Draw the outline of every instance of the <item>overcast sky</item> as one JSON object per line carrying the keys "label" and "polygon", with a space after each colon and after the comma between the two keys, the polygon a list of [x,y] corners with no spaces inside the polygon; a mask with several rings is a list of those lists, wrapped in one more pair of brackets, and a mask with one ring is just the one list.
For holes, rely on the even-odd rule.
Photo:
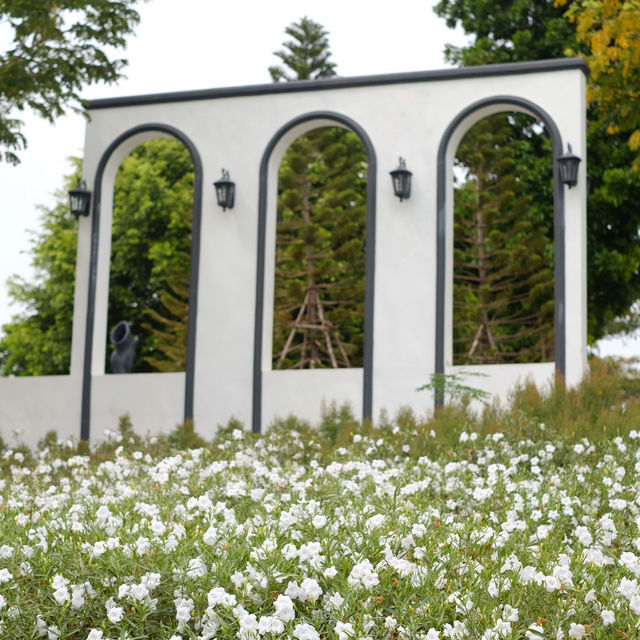
{"label": "overcast sky", "polygon": [[[445,68],[443,53],[445,43],[464,44],[466,39],[462,33],[450,30],[432,11],[435,0],[396,0],[390,3],[379,0],[236,0],[229,2],[209,0],[151,0],[140,6],[141,21],[124,54],[129,61],[125,79],[117,85],[87,87],[83,92],[84,98],[93,98],[252,84],[270,82],[267,67],[280,61],[271,54],[282,46],[286,26],[305,15],[328,29],[330,45],[339,76],[350,76]],[[9,306],[5,282],[12,273],[30,278],[29,231],[39,228],[38,205],[51,206],[63,175],[70,172],[68,156],[82,156],[85,122],[81,115],[67,115],[52,125],[32,114],[18,114],[25,123],[24,132],[30,145],[21,155],[22,164],[15,168],[0,161],[0,325],[8,321],[17,308]],[[6,45],[7,38],[0,28],[0,48]]]}

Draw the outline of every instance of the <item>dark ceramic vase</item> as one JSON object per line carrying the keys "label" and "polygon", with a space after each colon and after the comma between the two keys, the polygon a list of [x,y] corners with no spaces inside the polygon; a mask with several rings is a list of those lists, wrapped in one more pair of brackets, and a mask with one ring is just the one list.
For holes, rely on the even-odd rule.
{"label": "dark ceramic vase", "polygon": [[138,337],[132,336],[130,322],[122,320],[118,323],[111,332],[110,341],[114,346],[114,350],[110,356],[110,360],[113,373],[131,373],[138,343]]}

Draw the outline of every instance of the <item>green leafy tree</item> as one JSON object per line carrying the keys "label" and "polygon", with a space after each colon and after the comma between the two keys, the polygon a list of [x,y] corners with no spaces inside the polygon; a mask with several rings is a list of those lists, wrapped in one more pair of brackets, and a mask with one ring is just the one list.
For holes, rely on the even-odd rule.
{"label": "green leafy tree", "polygon": [[[587,163],[590,180],[587,231],[588,255],[588,322],[590,339],[595,340],[624,326],[613,322],[619,317],[628,315],[632,306],[640,297],[640,207],[640,179],[633,167],[635,155],[627,143],[633,131],[611,130],[607,107],[603,101],[592,100],[588,113],[588,154]],[[473,39],[464,48],[448,46],[445,53],[448,60],[461,66],[552,58],[578,52],[590,59],[590,53],[597,55],[597,49],[591,50],[588,36],[579,42],[576,27],[565,15],[566,8],[550,0],[498,0],[442,0],[433,8],[437,15],[446,19],[448,27],[460,26]],[[591,79],[590,95],[599,95],[593,89],[601,81]],[[596,20],[585,32],[598,31]],[[624,101],[618,100],[618,105],[624,109]],[[584,7],[603,3],[584,3]],[[625,66],[621,61],[616,73]]]}
{"label": "green leafy tree", "polygon": [[[598,2],[579,0],[556,0],[558,6],[568,5],[567,18],[576,25],[578,41],[587,47],[587,59],[591,72],[591,81],[589,85],[589,100],[596,108],[602,123],[610,134],[626,131],[629,135],[628,145],[632,151],[640,150],[640,2],[636,0],[602,0]],[[634,166],[636,170],[640,169],[640,155],[635,158]]]}
{"label": "green leafy tree", "polygon": [[[531,142],[538,142],[535,120],[519,114],[500,113],[483,119],[467,132],[457,149],[456,163],[465,176],[462,186],[455,191],[454,206],[454,364],[531,362],[553,360],[553,244],[544,220],[553,209],[551,196],[546,207],[533,202],[525,181],[520,178],[523,161],[530,159],[529,164],[537,164],[537,157],[530,153]],[[551,181],[552,165],[549,143],[547,151],[546,174],[541,177],[547,185]],[[529,139],[521,137],[522,131],[530,131]]]}
{"label": "green leafy tree", "polygon": [[[109,330],[121,319],[132,321],[134,334],[140,337],[134,371],[181,371],[185,367],[189,285],[191,222],[193,195],[193,166],[187,150],[181,143],[171,140],[152,140],[135,149],[122,163],[115,181],[108,319]],[[23,308],[3,329],[4,335],[0,340],[0,375],[47,375],[69,373],[77,236],[77,221],[69,214],[67,190],[77,183],[80,161],[75,161],[76,171],[65,179],[65,187],[58,195],[58,202],[51,210],[43,210],[42,229],[32,241],[32,266],[36,275],[31,282],[14,276],[9,283],[9,296]],[[107,360],[106,370],[111,371]]]}
{"label": "green leafy tree", "polygon": [[[324,127],[312,131],[295,140],[285,154],[279,169],[273,345],[274,366],[278,368],[296,368],[362,366],[363,352],[364,252],[366,207],[366,156],[361,141],[354,133],[335,127]],[[324,78],[334,75],[335,64],[329,61],[330,54],[326,30],[307,18],[303,18],[299,23],[289,26],[285,32],[295,40],[283,43],[287,50],[276,52],[286,67],[271,67],[270,72],[274,81]]]}
{"label": "green leafy tree", "polygon": [[27,141],[21,130],[22,123],[14,114],[28,107],[52,123],[68,108],[81,112],[80,89],[85,85],[100,82],[113,83],[121,77],[126,61],[113,55],[114,49],[125,47],[127,37],[140,20],[134,7],[141,0],[0,0],[0,26],[10,34],[10,41],[6,51],[0,53],[0,157],[16,165],[19,161],[17,152],[26,147]]}
{"label": "green leafy tree", "polygon": [[115,180],[108,318],[109,331],[121,320],[129,320],[139,340],[134,371],[183,370],[186,357],[186,331],[188,312],[188,294],[193,196],[193,165],[187,149],[179,141],[159,139],[143,143],[123,160]]}
{"label": "green leafy tree", "polygon": [[10,299],[22,307],[21,311],[2,327],[4,334],[0,340],[0,375],[49,375],[69,373],[73,312],[77,233],[77,222],[70,216],[67,191],[76,184],[81,172],[81,161],[73,158],[74,172],[64,179],[64,188],[56,194],[57,203],[50,209],[41,208],[41,229],[31,239],[31,265],[34,275],[30,282],[15,275],[8,282]]}

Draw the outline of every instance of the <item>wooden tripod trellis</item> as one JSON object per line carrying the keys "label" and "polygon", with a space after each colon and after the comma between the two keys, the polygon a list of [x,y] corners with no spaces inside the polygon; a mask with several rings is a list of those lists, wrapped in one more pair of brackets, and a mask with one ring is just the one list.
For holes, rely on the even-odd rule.
{"label": "wooden tripod trellis", "polygon": [[319,341],[315,334],[320,334],[324,337],[324,341],[332,368],[340,368],[332,342],[334,340],[345,367],[350,367],[350,363],[337,330],[333,324],[326,318],[323,303],[315,288],[311,287],[307,290],[304,300],[296,317],[291,326],[291,330],[279,356],[276,368],[280,368],[288,353],[298,347],[293,345],[293,341],[297,332],[302,332],[301,356],[299,361],[293,368],[303,368],[307,362],[310,368],[317,366],[322,366],[321,349]]}

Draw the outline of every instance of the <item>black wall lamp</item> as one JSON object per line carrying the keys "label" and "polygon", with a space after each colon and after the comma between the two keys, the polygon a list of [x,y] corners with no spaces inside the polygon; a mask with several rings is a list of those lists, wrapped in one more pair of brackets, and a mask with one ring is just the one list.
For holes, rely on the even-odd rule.
{"label": "black wall lamp", "polygon": [[390,172],[392,179],[394,194],[401,200],[410,198],[411,188],[411,179],[412,173],[406,167],[406,162],[401,156],[399,159],[399,167]]}
{"label": "black wall lamp", "polygon": [[88,216],[89,212],[91,197],[91,193],[86,188],[86,184],[84,180],[79,180],[76,188],[69,191],[70,209],[72,214],[77,218],[81,215]]}
{"label": "black wall lamp", "polygon": [[222,168],[222,175],[221,179],[215,182],[214,186],[216,190],[217,201],[224,211],[228,208],[232,209],[234,205],[235,185],[236,184],[229,179],[229,172]]}
{"label": "black wall lamp", "polygon": [[568,144],[568,151],[560,156],[558,159],[560,181],[565,184],[570,188],[577,184],[577,179],[578,169],[581,158],[572,153],[572,149],[570,144]]}

